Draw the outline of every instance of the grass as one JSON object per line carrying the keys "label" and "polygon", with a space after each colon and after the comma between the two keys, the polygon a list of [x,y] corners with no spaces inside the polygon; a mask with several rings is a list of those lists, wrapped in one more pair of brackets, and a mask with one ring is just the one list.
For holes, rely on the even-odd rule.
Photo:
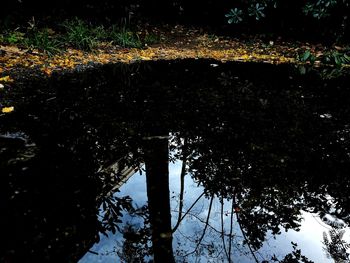
{"label": "grass", "polygon": [[96,47],[99,42],[107,41],[119,46],[126,48],[141,48],[145,46],[145,44],[150,45],[159,42],[160,38],[154,35],[147,34],[143,40],[140,39],[139,35],[125,26],[118,27],[114,25],[106,29],[104,26],[93,26],[79,19],[75,19],[70,21],[66,21],[63,25],[66,29],[66,33],[63,38],[72,46],[76,48],[84,50],[91,51]]}
{"label": "grass", "polygon": [[66,21],[62,24],[66,31],[66,32],[63,38],[64,41],[72,46],[72,47],[84,50],[89,51],[93,50],[97,45],[98,37],[97,39],[96,33],[97,31],[92,29],[90,25],[83,21],[78,19],[75,19],[70,21]]}
{"label": "grass", "polygon": [[24,38],[24,36],[25,34],[19,31],[17,31],[18,29],[13,30],[15,31],[6,31],[2,34],[0,36],[0,41],[5,43],[12,44],[16,44],[21,43]]}
{"label": "grass", "polygon": [[45,28],[40,29],[35,25],[20,31],[19,28],[12,30],[8,30],[0,34],[0,43],[9,44],[15,44],[30,49],[36,49],[49,55],[53,55],[58,53],[67,47],[71,47],[86,51],[93,51],[103,42],[107,42],[111,44],[125,48],[140,48],[160,42],[160,37],[153,34],[146,34],[142,39],[139,34],[125,26],[118,26],[114,25],[109,27],[105,27],[101,25],[95,26],[82,20],[75,18],[75,19],[64,21],[60,26],[58,34],[51,29]]}
{"label": "grass", "polygon": [[61,50],[61,44],[55,37],[51,35],[48,29],[44,29],[38,30],[36,28],[27,31],[25,34],[17,29],[13,31],[8,31],[0,35],[0,42],[7,44],[14,44],[22,46],[28,49],[36,49],[41,51],[49,55],[53,55],[57,53]]}
{"label": "grass", "polygon": [[28,33],[26,38],[23,39],[23,44],[29,49],[37,49],[44,52],[50,56],[59,53],[62,49],[62,43],[56,38],[51,34],[49,29],[43,29],[41,30],[35,30],[32,32]]}
{"label": "grass", "polygon": [[161,40],[160,36],[153,34],[147,34],[144,38],[143,42],[148,45],[156,44],[160,42]]}
{"label": "grass", "polygon": [[140,48],[144,46],[137,34],[128,30],[124,27],[121,28],[113,27],[111,31],[110,37],[114,44],[118,45],[125,48],[131,47],[129,48]]}

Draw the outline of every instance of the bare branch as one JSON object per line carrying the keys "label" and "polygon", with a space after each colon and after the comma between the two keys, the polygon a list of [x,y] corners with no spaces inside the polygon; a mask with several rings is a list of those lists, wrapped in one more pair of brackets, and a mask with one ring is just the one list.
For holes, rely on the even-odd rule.
{"label": "bare branch", "polygon": [[185,137],[182,153],[182,167],[180,177],[180,195],[179,206],[178,219],[176,224],[173,229],[177,229],[181,221],[182,215],[183,205],[184,187],[184,179],[186,174],[186,170],[187,152],[187,140]]}
{"label": "bare branch", "polygon": [[221,237],[222,237],[223,246],[227,259],[229,259],[230,258],[227,251],[225,242],[224,227],[223,212],[223,208],[224,204],[223,200],[220,201],[221,205],[221,229],[222,233]]}
{"label": "bare branch", "polygon": [[200,199],[204,196],[205,192],[203,192],[195,201],[191,206],[182,217],[180,220],[179,224],[178,224],[172,229],[172,233],[174,233],[177,229],[182,221],[191,210]]}
{"label": "bare branch", "polygon": [[228,253],[229,257],[228,259],[229,263],[233,262],[231,258],[231,254],[232,242],[232,236],[233,226],[233,222],[234,206],[234,198],[232,201],[231,211],[230,224],[229,244],[229,249]]}
{"label": "bare branch", "polygon": [[206,220],[204,229],[202,234],[198,242],[197,243],[196,248],[192,251],[188,253],[185,255],[184,255],[185,257],[196,252],[202,241],[204,237],[209,224],[210,215],[211,213],[212,205],[214,198],[214,194],[211,198],[209,206],[207,218]]}

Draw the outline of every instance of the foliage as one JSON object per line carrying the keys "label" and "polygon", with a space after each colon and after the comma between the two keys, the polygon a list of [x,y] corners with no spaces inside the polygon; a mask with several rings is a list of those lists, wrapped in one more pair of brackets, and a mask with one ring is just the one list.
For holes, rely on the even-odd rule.
{"label": "foliage", "polygon": [[[340,71],[339,70],[345,65],[349,65],[350,63],[350,58],[349,51],[345,50],[344,51],[340,51],[335,49],[324,52],[321,52],[316,56],[310,49],[306,49],[298,54],[297,57],[297,61],[313,65],[317,63],[316,62],[334,66],[336,68],[331,68],[330,67],[331,71],[324,72],[325,76],[329,76],[327,78],[331,76],[337,76]],[[300,67],[300,71],[303,75],[306,71],[305,67],[303,65]]]}
{"label": "foliage", "polygon": [[63,24],[67,31],[64,37],[72,46],[82,50],[86,50],[90,51],[94,49],[99,42],[104,41],[110,41],[116,45],[127,48],[140,48],[144,46],[144,44],[154,44],[160,40],[156,35],[150,34],[146,35],[142,42],[139,36],[135,31],[130,29],[126,26],[120,26],[112,25],[111,27],[107,28],[102,25],[95,27],[77,18],[73,20],[67,21]]}
{"label": "foliage", "polygon": [[109,29],[103,26],[104,25],[98,25],[100,26],[93,27],[91,28],[91,32],[90,32],[92,36],[95,36],[98,41],[100,41],[107,40],[109,37]]}
{"label": "foliage", "polygon": [[14,31],[5,32],[5,33],[0,35],[0,38],[1,42],[7,43],[10,44],[17,44],[22,42],[25,34],[19,31],[17,30],[19,29],[15,29]]}
{"label": "foliage", "polygon": [[311,64],[315,64],[314,63],[316,59],[315,55],[313,55],[309,49],[308,49],[303,52],[304,53],[298,54],[298,60],[302,62],[310,62]]}
{"label": "foliage", "polygon": [[350,62],[350,57],[346,52],[342,52],[335,50],[327,52],[324,56],[324,60],[326,63],[333,64],[339,66],[340,66],[343,64],[349,64]]}
{"label": "foliage", "polygon": [[248,7],[248,15],[254,17],[255,17],[256,20],[260,20],[260,19],[265,17],[265,15],[264,11],[266,7],[266,4],[264,4],[256,3],[255,5],[253,4]]}
{"label": "foliage", "polygon": [[253,25],[256,21],[265,20],[266,25],[277,26],[276,21],[280,27],[289,31],[298,30],[298,34],[306,34],[310,36],[315,36],[318,34],[327,34],[338,41],[346,39],[349,33],[349,27],[348,14],[350,10],[349,1],[343,0],[318,0],[298,1],[292,5],[280,0],[254,0],[250,1],[238,0],[235,5],[226,15],[228,24],[238,24],[243,23]]}
{"label": "foliage", "polygon": [[146,34],[143,40],[143,41],[145,44],[146,45],[150,45],[158,43],[161,41],[160,37],[158,35],[150,33]]}
{"label": "foliage", "polygon": [[91,51],[97,44],[96,30],[92,30],[89,24],[77,18],[76,18],[72,20],[66,20],[63,24],[64,28],[66,29],[66,33],[64,37],[64,38],[68,43],[74,47],[79,49]]}
{"label": "foliage", "polygon": [[102,25],[95,26],[87,22],[77,18],[70,20],[65,20],[61,25],[61,29],[58,33],[49,28],[39,28],[33,20],[29,22],[29,26],[21,31],[20,28],[13,30],[8,30],[1,34],[0,35],[0,42],[7,44],[17,44],[25,47],[29,49],[37,49],[49,55],[53,55],[59,52],[65,47],[71,47],[86,51],[93,51],[100,43],[105,41],[126,48],[141,48],[146,45],[154,44],[160,41],[160,37],[158,35],[151,33],[146,33],[142,39],[137,31],[124,26],[113,25],[109,27]]}
{"label": "foliage", "polygon": [[301,250],[299,249],[297,249],[297,244],[293,242],[291,242],[293,249],[293,251],[285,256],[281,261],[276,258],[275,255],[273,258],[272,256],[272,261],[282,263],[314,263],[314,262],[310,260],[305,256],[301,254]]}
{"label": "foliage", "polygon": [[114,27],[113,27],[111,31],[111,38],[114,43],[123,47],[126,47],[139,48],[143,46],[138,35],[130,31],[125,27],[120,28]]}
{"label": "foliage", "polygon": [[350,261],[350,254],[347,252],[350,248],[350,243],[346,242],[343,238],[345,231],[346,230],[340,230],[336,228],[332,228],[329,232],[329,239],[326,232],[323,232],[323,244],[325,245],[324,249],[327,253],[327,257],[335,260],[335,262],[348,262],[349,259]]}
{"label": "foliage", "polygon": [[126,211],[130,212],[134,210],[134,209],[131,203],[132,199],[128,196],[122,197],[109,196],[105,196],[102,200],[102,206],[104,214],[103,215],[101,222],[100,230],[103,234],[107,236],[107,232],[110,231],[114,234],[116,230],[120,231],[119,225],[117,224],[121,223],[122,211]]}
{"label": "foliage", "polygon": [[305,15],[309,15],[313,17],[318,19],[322,19],[330,16],[333,8],[334,8],[339,4],[342,2],[344,3],[346,1],[338,0],[318,0],[316,1],[311,1],[313,2],[308,1],[305,5],[302,10]]}
{"label": "foliage", "polygon": [[[243,17],[252,17],[256,20],[259,20],[265,17],[269,9],[274,9],[280,12],[279,8],[282,4],[283,1],[277,0],[255,0],[251,1],[239,1],[238,4],[242,8],[237,8],[231,9],[229,13],[225,16],[229,18],[228,23],[238,23],[243,21]],[[336,15],[334,12],[336,8],[343,5],[348,6],[347,1],[341,0],[322,0],[312,1],[310,0],[300,7],[300,13],[318,19],[323,19],[332,15]]]}
{"label": "foliage", "polygon": [[12,31],[8,31],[0,36],[0,41],[6,44],[15,44],[23,46],[29,49],[37,49],[49,55],[54,55],[60,51],[61,44],[58,39],[53,36],[51,30],[46,28],[40,30],[34,27],[29,29],[24,33],[18,28]]}
{"label": "foliage", "polygon": [[152,233],[150,224],[148,206],[143,206],[130,213],[127,215],[133,219],[136,218],[143,220],[143,224],[135,225],[130,222],[126,222],[125,226],[121,231],[123,235],[124,241],[122,244],[118,244],[121,249],[117,251],[118,255],[123,262],[150,262],[144,259],[152,255],[151,237]]}
{"label": "foliage", "polygon": [[230,24],[234,23],[236,24],[243,21],[242,14],[243,16],[243,11],[237,8],[233,8],[235,9],[231,9],[229,13],[225,15],[228,19],[228,23]]}
{"label": "foliage", "polygon": [[233,23],[237,24],[241,22],[250,17],[254,18],[256,20],[261,20],[261,19],[266,17],[266,12],[269,8],[274,7],[272,8],[277,8],[277,0],[255,0],[253,1],[241,1],[241,3],[239,3],[240,7],[240,8],[235,7],[235,8],[230,10],[230,12],[225,16],[228,18],[228,22],[229,24]]}
{"label": "foliage", "polygon": [[59,52],[61,49],[62,44],[58,41],[58,39],[53,36],[49,29],[44,29],[40,30],[34,30],[28,33],[27,34],[26,38],[23,39],[23,43],[27,48],[32,49],[37,49],[46,53],[49,55],[53,55]]}

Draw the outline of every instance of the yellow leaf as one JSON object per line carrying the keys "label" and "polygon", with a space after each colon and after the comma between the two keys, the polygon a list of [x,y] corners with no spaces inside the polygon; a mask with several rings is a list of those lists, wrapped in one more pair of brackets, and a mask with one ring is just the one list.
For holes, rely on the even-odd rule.
{"label": "yellow leaf", "polygon": [[13,111],[14,111],[14,107],[5,107],[3,108],[2,109],[2,113],[9,113]]}
{"label": "yellow leaf", "polygon": [[151,60],[151,58],[149,57],[144,56],[140,56],[141,59],[144,60]]}
{"label": "yellow leaf", "polygon": [[44,68],[43,71],[45,73],[49,76],[52,74],[52,69],[48,68]]}
{"label": "yellow leaf", "polygon": [[10,78],[10,76],[6,76],[1,78],[0,77],[0,82],[13,82],[13,79]]}

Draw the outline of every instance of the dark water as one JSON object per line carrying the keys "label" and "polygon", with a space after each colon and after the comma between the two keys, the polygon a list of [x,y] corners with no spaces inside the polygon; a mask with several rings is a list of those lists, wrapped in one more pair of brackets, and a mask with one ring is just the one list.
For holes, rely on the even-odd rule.
{"label": "dark water", "polygon": [[[162,262],[211,262],[333,262],[348,262],[350,207],[350,89],[348,76],[326,81],[311,73],[300,77],[292,67],[248,64],[214,64],[210,61],[188,61],[106,66],[83,73],[67,74],[45,82],[29,82],[11,91],[4,91],[3,99],[15,106],[15,112],[0,116],[1,221],[3,241],[0,258],[2,262],[76,262],[80,259],[84,262],[147,262],[154,258]],[[126,167],[137,172],[117,191],[116,186],[124,175]],[[185,183],[183,198],[181,198],[181,173]],[[180,210],[184,219],[177,225]],[[191,208],[198,197],[199,201]]]}

